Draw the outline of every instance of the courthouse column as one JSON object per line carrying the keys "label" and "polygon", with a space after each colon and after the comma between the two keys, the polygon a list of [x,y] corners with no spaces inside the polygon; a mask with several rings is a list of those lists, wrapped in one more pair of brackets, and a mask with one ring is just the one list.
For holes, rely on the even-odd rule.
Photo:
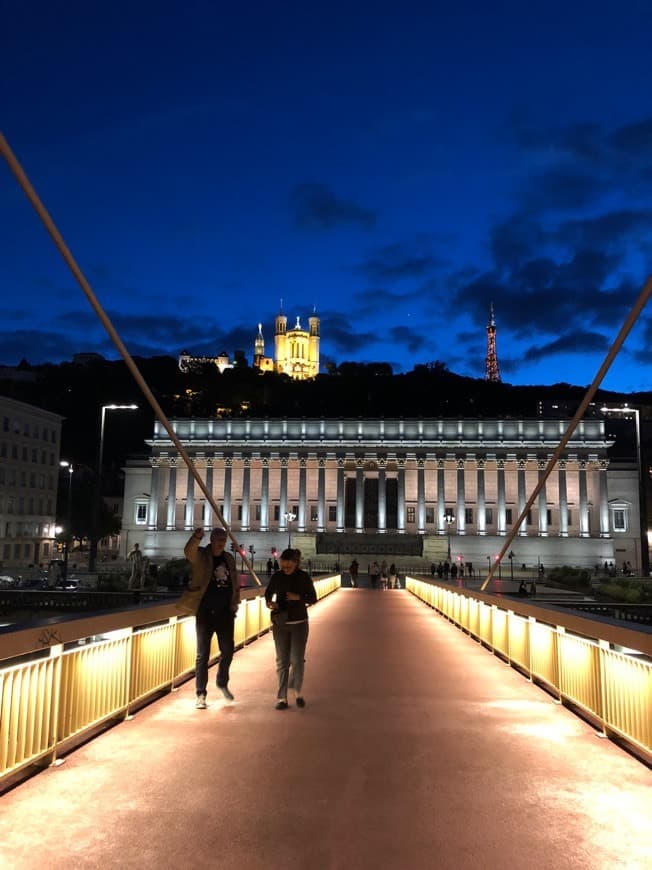
{"label": "courthouse column", "polygon": [[242,518],[240,528],[244,532],[249,530],[250,520],[250,472],[251,460],[248,456],[243,459],[243,477],[242,490],[241,513]]}
{"label": "courthouse column", "polygon": [[[520,517],[525,507],[526,501],[526,469],[527,463],[526,459],[522,458],[518,460],[518,516]],[[527,527],[527,516],[520,526],[518,532],[518,536],[527,536],[528,532]]]}
{"label": "courthouse column", "polygon": [[360,533],[364,531],[364,459],[356,459],[356,486],[355,490],[356,500],[355,508],[356,532]]}
{"label": "courthouse column", "polygon": [[482,458],[477,461],[477,511],[476,524],[478,536],[486,536],[486,512],[485,489],[485,462]]}
{"label": "courthouse column", "polygon": [[326,523],[326,505],[325,498],[326,486],[325,482],[326,468],[326,459],[323,457],[318,457],[318,500],[317,523],[317,532],[324,532]]}
{"label": "courthouse column", "polygon": [[345,487],[344,466],[345,460],[341,457],[337,457],[337,493],[336,516],[336,528],[337,532],[344,532],[345,527],[344,522],[345,516],[344,507]]}
{"label": "courthouse column", "polygon": [[269,457],[265,456],[261,458],[261,504],[260,527],[260,531],[267,531],[269,526]]}
{"label": "courthouse column", "polygon": [[404,457],[397,459],[398,472],[397,475],[397,531],[401,534],[405,533],[406,514],[405,491],[405,465],[406,461]]}
{"label": "courthouse column", "polygon": [[599,488],[600,510],[600,537],[605,538],[610,537],[608,499],[608,486],[607,471],[609,463],[609,459],[601,459],[599,465]]}
{"label": "courthouse column", "polygon": [[[547,503],[546,484],[544,483],[539,492],[538,499],[539,527],[539,536],[544,537],[548,535],[547,508]],[[544,460],[538,460],[537,464],[538,472],[538,481],[540,482],[544,475],[547,464]]]}
{"label": "courthouse column", "polygon": [[497,459],[497,506],[498,510],[497,525],[498,535],[506,535],[506,516],[505,493],[505,459]]}
{"label": "courthouse column", "polygon": [[194,528],[194,491],[195,481],[190,469],[187,469],[187,479],[184,524],[185,530],[190,530]]}
{"label": "courthouse column", "polygon": [[299,461],[300,470],[299,471],[299,492],[298,519],[297,532],[305,532],[306,528],[307,498],[306,476],[307,474],[307,458],[301,457]]}
{"label": "courthouse column", "polygon": [[560,460],[558,464],[558,480],[559,498],[560,520],[560,537],[568,537],[568,508],[567,487],[566,470],[567,464],[566,460]]}
{"label": "courthouse column", "polygon": [[425,501],[425,460],[420,457],[417,461],[417,533],[424,535],[426,526],[425,519],[426,508]]}
{"label": "courthouse column", "polygon": [[280,482],[279,505],[279,530],[287,530],[287,519],[286,515],[288,511],[288,464],[289,460],[287,456],[280,457]]}
{"label": "courthouse column", "polygon": [[158,523],[158,515],[160,494],[161,472],[159,461],[158,459],[150,459],[152,469],[151,473],[150,496],[150,502],[148,512],[148,530],[156,530]]}
{"label": "courthouse column", "polygon": [[169,460],[168,491],[167,521],[166,530],[176,530],[176,459],[173,458]]}
{"label": "courthouse column", "polygon": [[588,508],[587,485],[587,479],[586,470],[587,464],[585,460],[579,461],[579,491],[580,513],[580,537],[589,537],[589,517]]}
{"label": "courthouse column", "polygon": [[437,460],[437,532],[440,536],[446,534],[446,530],[445,513],[446,509],[445,500],[445,460],[439,457]]}
{"label": "courthouse column", "polygon": [[386,533],[386,460],[381,458],[378,462],[379,473],[378,480],[378,504],[377,529],[380,534]]}
{"label": "courthouse column", "polygon": [[[206,487],[209,493],[213,496],[213,458],[206,458]],[[203,521],[203,527],[206,529],[210,529],[212,524],[212,508],[207,498],[204,502]]]}
{"label": "courthouse column", "polygon": [[233,461],[232,457],[226,457],[224,460],[224,483],[223,506],[223,516],[226,524],[230,526],[231,524],[231,503],[232,481],[232,467]]}
{"label": "courthouse column", "polygon": [[456,507],[457,535],[465,535],[465,459],[457,459],[457,480]]}

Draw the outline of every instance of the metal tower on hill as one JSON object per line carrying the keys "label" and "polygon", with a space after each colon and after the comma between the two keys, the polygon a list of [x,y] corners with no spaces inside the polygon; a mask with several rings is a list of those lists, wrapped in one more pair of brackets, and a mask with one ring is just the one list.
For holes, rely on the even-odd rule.
{"label": "metal tower on hill", "polygon": [[487,350],[485,366],[485,380],[496,382],[501,382],[496,347],[496,329],[494,316],[493,301],[490,307],[490,320],[487,326]]}

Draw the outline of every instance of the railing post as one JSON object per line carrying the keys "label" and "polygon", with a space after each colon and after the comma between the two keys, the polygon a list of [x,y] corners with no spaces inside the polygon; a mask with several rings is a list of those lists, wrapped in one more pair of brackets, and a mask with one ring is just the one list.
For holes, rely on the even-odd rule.
{"label": "railing post", "polygon": [[607,714],[607,685],[604,661],[605,659],[605,653],[609,651],[610,645],[608,641],[602,639],[598,641],[597,656],[597,662],[599,671],[598,692],[599,719],[601,726],[601,737],[608,737]]}
{"label": "railing post", "polygon": [[565,635],[566,631],[565,627],[557,625],[555,628],[554,638],[555,650],[555,656],[556,672],[554,676],[554,681],[558,694],[557,703],[563,704],[563,694],[561,685],[562,679],[562,654],[561,650],[563,635]]}
{"label": "railing post", "polygon": [[58,727],[61,687],[62,657],[64,648],[63,644],[55,644],[50,647],[49,659],[53,660],[52,675],[52,701],[48,725],[49,729],[48,743],[52,747],[51,751],[44,759],[46,765],[52,765],[57,764],[57,754],[59,725]]}

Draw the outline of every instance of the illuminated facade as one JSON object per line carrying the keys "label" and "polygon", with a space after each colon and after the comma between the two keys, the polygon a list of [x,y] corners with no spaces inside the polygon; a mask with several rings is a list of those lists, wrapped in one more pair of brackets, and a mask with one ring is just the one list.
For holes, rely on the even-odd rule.
{"label": "illuminated facade", "polygon": [[191,355],[188,351],[184,350],[179,356],[178,364],[181,371],[185,373],[190,372],[194,367],[206,364],[215,365],[221,374],[226,369],[233,368],[233,364],[230,359],[228,354],[224,351],[215,357],[199,357]]}
{"label": "illuminated facade", "polygon": [[320,320],[314,313],[310,318],[308,330],[304,330],[301,326],[299,317],[297,317],[295,326],[287,329],[287,317],[280,312],[275,321],[275,349],[274,359],[264,356],[264,338],[262,332],[262,325],[258,323],[258,332],[254,347],[254,365],[262,371],[273,371],[287,375],[296,380],[304,380],[314,378],[319,372],[320,334],[319,336]]}
{"label": "illuminated facade", "polygon": [[[308,559],[328,558],[328,554],[377,555],[430,562],[447,558],[447,534],[451,533],[452,557],[481,567],[502,548],[504,538],[520,514],[567,426],[567,420],[410,419],[182,419],[170,421],[239,541],[261,554],[285,546],[289,533]],[[639,511],[636,463],[609,464],[603,419],[587,419],[579,425],[512,544],[517,563],[591,567],[615,560],[640,565]],[[152,557],[177,557],[191,528],[213,525],[212,511],[161,425],[156,422],[149,461],[131,461],[126,468],[124,530]],[[455,519],[449,529],[444,518],[450,511]],[[288,529],[288,514],[296,516]]]}
{"label": "illuminated facade", "polygon": [[[305,380],[313,378],[319,373],[320,339],[320,319],[314,313],[308,320],[309,325],[307,330],[302,328],[298,316],[295,326],[287,329],[287,316],[280,313],[275,320],[274,357],[265,356],[265,342],[262,330],[262,324],[258,323],[258,331],[254,343],[253,366],[263,372],[271,371],[287,375],[296,380]],[[179,367],[181,371],[188,372],[198,365],[214,364],[221,373],[227,368],[234,367],[228,355],[223,353],[216,357],[196,357],[184,350],[179,357]]]}
{"label": "illuminated facade", "polygon": [[0,555],[4,569],[46,563],[55,556],[55,521],[58,481],[62,416],[10,398],[0,397]]}

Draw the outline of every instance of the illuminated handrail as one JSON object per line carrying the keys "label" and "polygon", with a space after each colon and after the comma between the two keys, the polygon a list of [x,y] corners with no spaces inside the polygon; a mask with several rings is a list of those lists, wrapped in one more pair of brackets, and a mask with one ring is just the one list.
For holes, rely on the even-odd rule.
{"label": "illuminated handrail", "polygon": [[[652,759],[652,634],[519,601],[496,600],[494,596],[459,588],[452,589],[434,582],[406,577],[406,589],[492,651],[514,665],[524,674],[553,692],[561,702],[579,709],[597,723],[606,736],[621,738],[648,760]],[[620,647],[630,652],[617,651],[612,646]]]}
{"label": "illuminated handrail", "polygon": [[[132,709],[187,678],[194,671],[196,648],[194,617],[179,618],[173,603],[131,610],[92,615],[73,620],[56,621],[3,633],[0,666],[0,782],[32,764],[51,764],[61,750],[106,721],[125,718]],[[236,648],[255,640],[270,629],[270,612],[264,603],[264,590],[243,590],[234,630]],[[318,600],[340,588],[340,574],[314,580]],[[211,649],[211,663],[218,656],[217,644],[214,637]]]}

